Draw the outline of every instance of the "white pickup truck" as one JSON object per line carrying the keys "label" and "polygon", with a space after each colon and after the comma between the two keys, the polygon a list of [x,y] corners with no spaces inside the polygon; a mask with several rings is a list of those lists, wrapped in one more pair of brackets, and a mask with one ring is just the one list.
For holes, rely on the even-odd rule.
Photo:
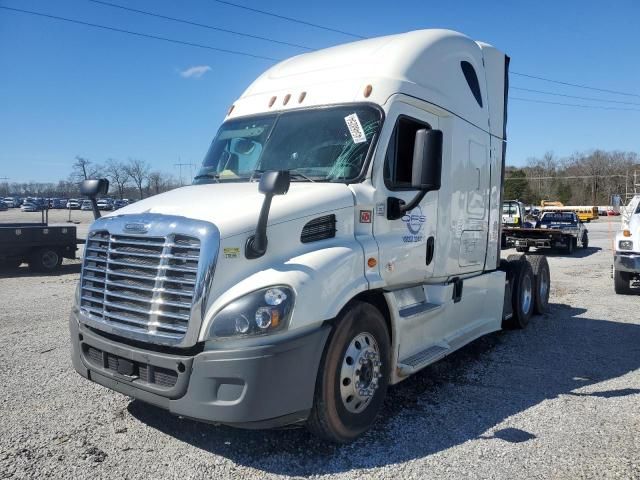
{"label": "white pickup truck", "polygon": [[630,294],[632,291],[630,282],[633,280],[640,280],[640,195],[635,195],[625,209],[622,218],[622,229],[617,233],[615,241],[614,266],[614,286],[616,294]]}
{"label": "white pickup truck", "polygon": [[[207,154],[194,184],[143,200],[99,218],[90,228],[70,326],[75,370],[91,381],[185,417],[253,429],[303,423],[322,439],[349,442],[371,427],[389,387],[481,336],[508,325],[524,328],[533,313],[545,311],[549,295],[549,268],[544,256],[507,261],[499,259],[509,58],[494,47],[449,30],[423,30],[351,43],[294,57],[269,68],[233,103]],[[96,183],[86,185],[83,193],[94,197],[107,191]]]}

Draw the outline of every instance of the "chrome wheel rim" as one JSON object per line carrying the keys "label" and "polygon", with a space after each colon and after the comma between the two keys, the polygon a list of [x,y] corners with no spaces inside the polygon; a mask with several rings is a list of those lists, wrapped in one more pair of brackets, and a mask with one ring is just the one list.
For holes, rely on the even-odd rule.
{"label": "chrome wheel rim", "polygon": [[533,294],[532,296],[532,291],[531,276],[525,276],[523,280],[522,287],[522,310],[525,314],[529,312],[531,307],[532,300]]}
{"label": "chrome wheel rim", "polygon": [[540,289],[540,298],[544,301],[546,301],[549,289],[549,281],[547,275],[543,274],[541,274]]}
{"label": "chrome wheel rim", "polygon": [[366,409],[379,387],[379,380],[382,376],[381,369],[380,352],[377,342],[372,334],[364,332],[355,336],[349,344],[344,354],[340,374],[340,392],[343,405],[348,412],[359,413]]}
{"label": "chrome wheel rim", "polygon": [[49,250],[49,251],[44,252],[42,256],[42,262],[43,266],[47,269],[51,269],[56,267],[57,266],[58,260],[58,255],[53,251]]}

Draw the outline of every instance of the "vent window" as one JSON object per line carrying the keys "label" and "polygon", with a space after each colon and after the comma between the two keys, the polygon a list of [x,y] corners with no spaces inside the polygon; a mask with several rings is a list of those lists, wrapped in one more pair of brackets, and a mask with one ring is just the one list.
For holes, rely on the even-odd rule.
{"label": "vent window", "polygon": [[335,237],[336,229],[336,218],[334,214],[329,215],[316,218],[308,222],[303,228],[300,239],[302,243],[307,243]]}
{"label": "vent window", "polygon": [[466,61],[461,61],[461,68],[470,89],[479,106],[482,108],[483,107],[482,98],[479,81],[476,72],[474,68],[470,63]]}

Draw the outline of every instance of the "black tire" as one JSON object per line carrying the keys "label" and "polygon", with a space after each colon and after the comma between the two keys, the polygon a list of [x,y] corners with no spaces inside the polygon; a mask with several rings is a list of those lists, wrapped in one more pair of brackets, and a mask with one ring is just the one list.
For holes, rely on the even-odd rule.
{"label": "black tire", "polygon": [[534,278],[532,268],[530,264],[523,255],[518,258],[513,258],[509,259],[506,270],[511,286],[511,296],[512,314],[511,318],[504,320],[503,326],[507,328],[524,329],[528,324],[533,312],[533,307],[535,295],[534,290]]}
{"label": "black tire", "polygon": [[61,263],[62,257],[58,251],[52,248],[45,247],[38,250],[32,254],[29,260],[29,265],[32,270],[39,272],[46,272],[44,273],[52,272],[58,269]]}
{"label": "black tire", "polygon": [[[354,440],[372,426],[385,398],[390,372],[391,350],[388,330],[383,316],[374,306],[363,302],[353,302],[336,318],[336,324],[325,348],[317,377],[313,405],[306,427],[314,434],[324,440],[339,443],[346,443]],[[358,393],[349,400],[349,395],[343,389],[356,388],[356,384],[344,372],[351,364],[359,365],[358,361],[361,357],[354,359],[349,354],[358,343],[357,339],[363,334],[371,335],[377,344],[379,356],[377,387],[373,386],[373,393],[363,406]],[[361,411],[350,411],[347,406],[351,409],[361,407]],[[372,347],[370,343],[364,350],[370,351]],[[365,362],[365,368],[374,367],[369,365]],[[374,369],[373,375],[377,376]]]}
{"label": "black tire", "polygon": [[530,247],[528,246],[526,247],[516,247],[516,251],[522,253],[528,253],[530,249]]}
{"label": "black tire", "polygon": [[534,313],[539,314],[545,313],[548,309],[550,289],[550,268],[546,256],[542,255],[527,257],[527,261],[530,263],[534,277]]}
{"label": "black tire", "polygon": [[628,295],[631,294],[630,281],[630,275],[627,273],[614,270],[614,289],[616,294]]}
{"label": "black tire", "polygon": [[565,247],[565,253],[568,255],[572,255],[574,250],[574,243],[575,239],[573,237],[569,237],[567,240],[567,244]]}
{"label": "black tire", "polygon": [[583,249],[587,249],[589,244],[588,234],[585,231],[582,236],[581,243],[583,245],[581,245]]}

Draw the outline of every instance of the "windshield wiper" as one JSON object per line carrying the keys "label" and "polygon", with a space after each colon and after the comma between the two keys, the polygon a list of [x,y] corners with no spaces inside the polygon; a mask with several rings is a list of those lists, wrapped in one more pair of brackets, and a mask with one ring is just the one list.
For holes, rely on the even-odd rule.
{"label": "windshield wiper", "polygon": [[303,179],[310,182],[315,183],[315,180],[300,172],[295,169],[290,169],[289,172],[292,178],[293,177],[301,178]]}
{"label": "windshield wiper", "polygon": [[[289,171],[291,178],[303,179],[303,180],[314,183],[317,181],[315,180],[314,180],[308,176],[300,172],[296,169],[291,169],[287,170]],[[260,175],[264,173],[269,170],[257,169],[255,169],[251,177],[252,180],[256,175]]]}
{"label": "windshield wiper", "polygon": [[214,179],[218,182],[220,181],[220,175],[218,174],[207,173],[203,174],[195,175],[194,180],[205,178],[209,178]]}

